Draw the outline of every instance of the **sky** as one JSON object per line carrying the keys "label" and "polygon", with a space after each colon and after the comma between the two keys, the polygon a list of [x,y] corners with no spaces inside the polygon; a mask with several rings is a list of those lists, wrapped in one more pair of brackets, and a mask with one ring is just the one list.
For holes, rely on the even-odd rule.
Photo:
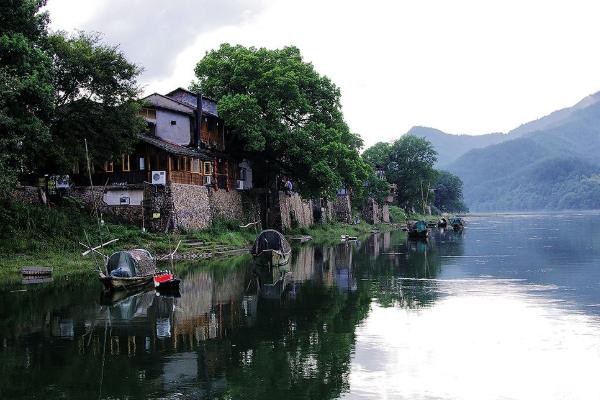
{"label": "sky", "polygon": [[600,90],[600,53],[597,49],[597,40],[600,35],[600,1],[506,0],[498,1],[476,0],[376,0],[364,1],[342,0],[162,0],[48,0],[52,30],[101,32],[106,43],[118,44],[130,60],[145,68],[140,80],[146,94],[167,92],[177,87],[187,87],[194,77],[193,66],[210,50],[225,42],[257,47],[278,48],[288,45],[299,46],[305,60],[313,63],[317,71],[327,76],[341,88],[344,115],[352,131],[361,135],[367,145],[396,139],[415,125],[429,126],[451,133],[472,135],[494,132],[504,132],[561,108],[573,105],[584,97]]}

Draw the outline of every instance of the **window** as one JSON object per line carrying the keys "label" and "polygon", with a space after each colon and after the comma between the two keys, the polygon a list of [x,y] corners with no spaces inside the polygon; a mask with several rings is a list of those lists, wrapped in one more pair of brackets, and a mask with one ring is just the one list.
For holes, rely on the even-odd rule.
{"label": "window", "polygon": [[203,174],[206,175],[212,175],[213,170],[211,162],[204,162],[203,167],[204,165],[204,170]]}
{"label": "window", "polygon": [[240,167],[239,170],[239,180],[244,181],[246,181],[247,177],[247,169],[242,167]]}
{"label": "window", "polygon": [[192,159],[191,172],[194,173],[200,173],[200,160],[198,159]]}
{"label": "window", "polygon": [[125,172],[131,171],[130,158],[130,156],[128,155],[122,155],[122,171]]}
{"label": "window", "polygon": [[172,120],[171,119],[170,124],[174,126],[175,124],[176,126],[176,121],[174,120]]}
{"label": "window", "polygon": [[114,163],[112,162],[105,162],[104,167],[105,172],[114,172]]}
{"label": "window", "polygon": [[141,171],[145,170],[145,161],[144,157],[139,157],[139,170]]}

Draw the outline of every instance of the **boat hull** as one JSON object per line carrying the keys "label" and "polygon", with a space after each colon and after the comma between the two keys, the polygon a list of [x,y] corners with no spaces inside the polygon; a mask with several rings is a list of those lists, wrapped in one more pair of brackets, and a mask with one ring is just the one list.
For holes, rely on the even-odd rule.
{"label": "boat hull", "polygon": [[423,232],[415,231],[408,231],[408,236],[409,238],[418,239],[426,239],[428,236],[428,231],[421,231]]}
{"label": "boat hull", "polygon": [[257,264],[262,265],[275,267],[278,266],[283,266],[289,263],[290,259],[291,251],[287,252],[283,252],[276,250],[269,249],[261,251],[257,254],[253,254],[254,259]]}
{"label": "boat hull", "polygon": [[104,286],[106,290],[135,290],[146,287],[151,287],[153,283],[153,275],[147,275],[135,277],[128,278],[124,277],[114,277],[108,276],[101,274],[99,279]]}

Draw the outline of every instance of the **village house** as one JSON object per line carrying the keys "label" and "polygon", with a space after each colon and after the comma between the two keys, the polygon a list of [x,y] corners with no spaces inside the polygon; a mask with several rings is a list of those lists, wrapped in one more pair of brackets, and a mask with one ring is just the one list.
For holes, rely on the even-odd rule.
{"label": "village house", "polygon": [[91,180],[97,191],[89,195],[89,177],[81,171],[71,177],[83,197],[102,197],[101,205],[107,214],[113,214],[130,222],[144,224],[152,229],[159,230],[172,228],[199,229],[209,226],[216,213],[220,213],[225,218],[243,219],[247,209],[241,205],[241,192],[253,189],[253,178],[251,164],[248,160],[233,156],[227,148],[232,139],[232,134],[218,114],[215,100],[178,88],[164,95],[154,93],[143,99],[144,105],[141,113],[147,124],[146,131],[140,133],[138,142],[131,153],[114,155],[112,160],[94,168]]}

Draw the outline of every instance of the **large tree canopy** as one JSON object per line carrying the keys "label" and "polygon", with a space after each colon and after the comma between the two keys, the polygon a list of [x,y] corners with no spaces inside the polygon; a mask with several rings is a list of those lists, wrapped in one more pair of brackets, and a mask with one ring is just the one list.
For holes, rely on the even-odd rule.
{"label": "large tree canopy", "polygon": [[0,0],[0,194],[9,194],[18,177],[31,173],[50,172],[67,172],[74,162],[85,160],[84,137],[88,140],[92,155],[101,162],[111,155],[120,153],[128,149],[144,126],[138,114],[139,105],[135,100],[139,94],[136,79],[141,70],[129,62],[117,48],[102,44],[98,36],[81,33],[71,37],[61,33],[49,35],[47,31],[48,15],[39,11],[46,3],[42,0]]}
{"label": "large tree canopy", "polygon": [[24,156],[34,154],[45,146],[50,138],[48,125],[53,107],[53,92],[51,82],[51,57],[43,50],[48,20],[46,13],[39,13],[39,9],[46,3],[42,0],[12,1],[2,0],[0,4],[0,194],[6,195],[15,183],[19,174],[32,170],[31,158]]}
{"label": "large tree canopy", "polygon": [[239,140],[240,150],[246,153],[263,173],[283,174],[291,176],[300,192],[306,195],[331,195],[341,187],[360,188],[368,174],[368,168],[359,155],[358,151],[362,144],[360,137],[352,133],[344,121],[340,103],[340,91],[328,78],[317,73],[312,64],[303,61],[300,51],[294,46],[276,50],[223,44],[219,49],[211,51],[198,63],[195,69],[197,81],[192,84],[192,89],[214,98],[218,101],[218,110]]}
{"label": "large tree canopy", "polygon": [[87,139],[90,150],[96,162],[103,162],[113,155],[127,151],[137,139],[137,135],[144,130],[145,123],[138,115],[141,104],[136,100],[140,93],[136,80],[141,70],[127,60],[117,47],[103,44],[99,36],[80,33],[72,37],[60,33],[49,37],[49,51],[53,59],[53,82],[55,105],[55,111],[51,126],[51,146],[38,158],[43,161],[41,167],[55,172],[66,171],[77,161],[85,160],[84,139]]}
{"label": "large tree canopy", "polygon": [[463,201],[463,183],[459,177],[449,172],[441,170],[438,174],[437,180],[435,186],[435,199],[434,204],[440,211],[455,212],[468,212],[468,209]]}
{"label": "large tree canopy", "polygon": [[388,181],[397,185],[397,195],[399,205],[405,208],[415,208],[419,210],[434,197],[429,194],[436,181],[437,171],[433,168],[437,154],[430,143],[425,139],[406,134],[392,144],[384,143],[378,143],[364,152],[362,156],[374,165],[380,165],[384,170]]}

